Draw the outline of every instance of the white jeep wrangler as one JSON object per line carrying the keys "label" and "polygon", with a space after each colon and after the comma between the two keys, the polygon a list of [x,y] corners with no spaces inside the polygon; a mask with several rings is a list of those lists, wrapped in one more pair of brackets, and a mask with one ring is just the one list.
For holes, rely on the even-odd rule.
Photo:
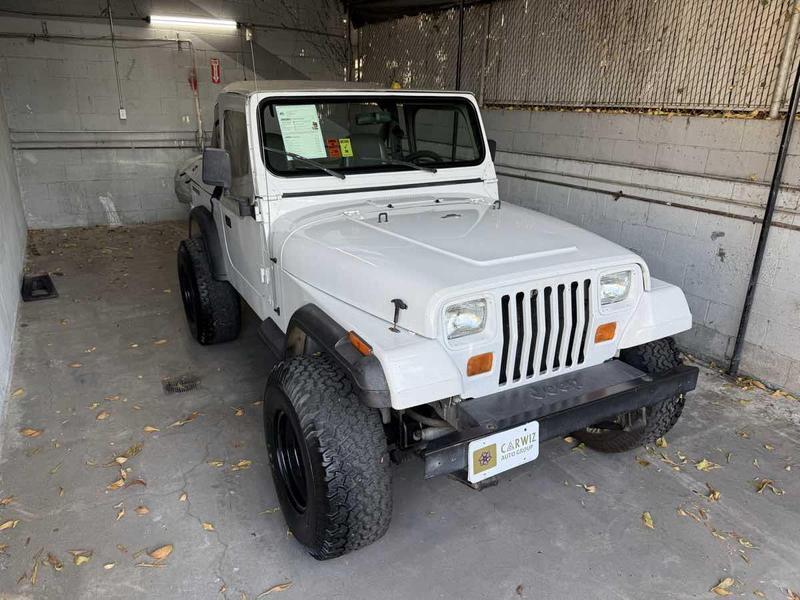
{"label": "white jeep wrangler", "polygon": [[536,459],[541,441],[570,433],[591,448],[615,453],[653,442],[675,425],[684,404],[684,394],[695,387],[698,369],[682,365],[671,335],[691,327],[691,316],[682,290],[651,277],[644,261],[630,251],[573,225],[500,199],[493,162],[494,143],[486,139],[477,102],[469,93],[378,89],[354,84],[293,81],[232,84],[219,97],[211,147],[176,173],[176,189],[191,205],[189,235],[178,250],[178,272],[186,314],[192,333],[202,345],[234,340],[240,330],[240,297],[261,319],[259,334],[279,358],[264,389],[264,423],[267,449],[281,509],[294,536],[318,559],[334,558],[375,541],[387,531],[392,513],[391,460],[410,450],[424,458],[426,478],[449,473],[477,488],[505,470]]}

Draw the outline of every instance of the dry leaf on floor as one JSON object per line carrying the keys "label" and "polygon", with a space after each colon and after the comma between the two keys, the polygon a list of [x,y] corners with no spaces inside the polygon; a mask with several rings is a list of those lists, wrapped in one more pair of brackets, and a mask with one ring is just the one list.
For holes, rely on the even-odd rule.
{"label": "dry leaf on floor", "polygon": [[18,525],[19,521],[18,519],[10,519],[0,523],[0,531],[11,529],[15,528]]}
{"label": "dry leaf on floor", "polygon": [[257,600],[272,593],[276,593],[284,591],[288,589],[292,586],[292,581],[287,582],[275,585],[268,589],[263,592],[256,597]]}
{"label": "dry leaf on floor", "polygon": [[596,493],[598,487],[594,484],[582,484],[583,489],[587,492],[587,493],[592,494]]}
{"label": "dry leaf on floor", "polygon": [[653,519],[651,515],[648,511],[646,511],[642,513],[642,521],[643,523],[647,528],[654,529],[654,523]]}
{"label": "dry leaf on floor", "polygon": [[719,596],[728,596],[733,594],[728,590],[735,582],[734,578],[729,577],[725,577],[718,582],[715,586],[709,590]]}
{"label": "dry leaf on floor", "polygon": [[223,467],[224,465],[224,461],[217,459],[207,460],[207,464],[213,467],[218,468]]}
{"label": "dry leaf on floor", "polygon": [[167,566],[163,563],[156,562],[152,563],[144,562],[143,562],[136,563],[135,567],[142,567],[161,568],[165,566]]}
{"label": "dry leaf on floor", "polygon": [[141,506],[137,506],[134,510],[139,516],[147,515],[150,511],[148,507],[143,505],[139,505]]}
{"label": "dry leaf on floor", "polygon": [[179,497],[179,501],[184,502],[186,502],[188,499],[188,495],[185,491],[181,493]]}
{"label": "dry leaf on floor", "polygon": [[247,459],[242,459],[235,464],[231,468],[232,471],[237,471],[246,469],[250,467],[253,462]]}
{"label": "dry leaf on floor", "polygon": [[105,570],[109,570],[114,568],[115,564],[114,562],[108,562],[103,565],[103,567]]}
{"label": "dry leaf on floor", "polygon": [[800,594],[796,593],[792,589],[786,589],[787,596],[787,600],[800,600]]}
{"label": "dry leaf on floor", "polygon": [[759,590],[754,590],[753,593],[753,595],[759,598],[766,598],[766,594]]}
{"label": "dry leaf on floor", "polygon": [[162,345],[166,344],[168,340],[166,339],[160,339],[153,342],[154,345]]}
{"label": "dry leaf on floor", "polygon": [[125,514],[125,512],[126,512],[124,507],[122,507],[118,510],[115,521],[119,521]]}
{"label": "dry leaf on floor", "polygon": [[161,430],[153,426],[148,425],[143,428],[143,431],[146,433],[158,432]]}
{"label": "dry leaf on floor", "polygon": [[7,496],[0,499],[0,506],[6,506],[13,502],[15,498],[13,495],[9,495],[11,496]]}
{"label": "dry leaf on floor", "polygon": [[703,459],[695,463],[695,467],[699,470],[704,471],[708,471],[716,468],[720,468],[718,465],[704,458]]}
{"label": "dry leaf on floor", "polygon": [[714,528],[713,527],[710,531],[710,532],[713,536],[721,540],[727,540],[727,536],[723,533]]}
{"label": "dry leaf on floor", "polygon": [[773,451],[775,447],[770,444],[765,444],[767,443],[763,444],[764,449],[765,449],[769,451]]}
{"label": "dry leaf on floor", "polygon": [[168,427],[179,427],[184,425],[196,419],[201,414],[195,411],[186,417],[173,423]]}
{"label": "dry leaf on floor", "polygon": [[773,494],[778,495],[783,495],[784,491],[774,485],[774,481],[769,479],[761,479],[756,482],[756,488],[758,494],[762,494],[765,489],[770,490]]}
{"label": "dry leaf on floor", "polygon": [[243,408],[239,407],[237,408],[235,408],[234,411],[235,416],[239,417],[244,416],[245,413]]}
{"label": "dry leaf on floor", "polygon": [[663,448],[667,448],[668,444],[667,440],[663,437],[659,437],[656,441],[655,443],[657,447]]}
{"label": "dry leaf on floor", "polygon": [[87,550],[71,550],[67,551],[73,556],[73,561],[76,566],[80,566],[84,564],[89,562],[93,554],[93,551]]}
{"label": "dry leaf on floor", "polygon": [[19,430],[20,434],[26,437],[32,438],[36,438],[42,434],[44,430],[37,429],[29,427],[26,427]]}
{"label": "dry leaf on floor", "polygon": [[10,546],[6,543],[0,543],[0,553],[5,553],[7,549]]}
{"label": "dry leaf on floor", "polygon": [[272,514],[277,512],[281,510],[278,506],[273,508],[265,509],[265,510],[258,513],[259,515],[266,514]]}
{"label": "dry leaf on floor", "polygon": [[13,391],[11,395],[12,398],[16,398],[20,397],[25,394],[24,388],[20,387]]}
{"label": "dry leaf on floor", "polygon": [[67,365],[71,368],[79,368],[83,366],[82,363],[78,362],[74,362]]}
{"label": "dry leaf on floor", "polygon": [[173,544],[167,544],[147,552],[149,557],[155,560],[164,560],[172,553],[173,549]]}
{"label": "dry leaf on floor", "polygon": [[107,420],[111,413],[105,410],[101,410],[96,416],[96,420]]}
{"label": "dry leaf on floor", "polygon": [[203,522],[202,525],[203,529],[207,531],[215,531],[215,528],[213,524],[209,522]]}
{"label": "dry leaf on floor", "polygon": [[117,490],[121,488],[125,485],[125,480],[122,478],[120,478],[107,485],[106,488],[107,490],[112,491]]}
{"label": "dry leaf on floor", "polygon": [[111,401],[116,401],[120,400],[121,396],[118,394],[113,394],[115,395],[110,395],[105,397],[104,400]]}
{"label": "dry leaf on floor", "polygon": [[647,467],[651,465],[651,462],[643,458],[637,457],[636,456],[636,460],[639,465],[643,467]]}
{"label": "dry leaf on floor", "polygon": [[63,563],[52,553],[48,552],[47,557],[47,561],[50,565],[55,571],[61,571],[63,568]]}
{"label": "dry leaf on floor", "polygon": [[707,497],[710,501],[714,502],[719,501],[721,495],[719,491],[713,488],[710,484],[706,483],[708,489],[708,493]]}
{"label": "dry leaf on floor", "polygon": [[751,542],[751,541],[746,538],[742,537],[739,537],[737,541],[741,545],[747,548],[753,549],[757,547]]}
{"label": "dry leaf on floor", "polygon": [[749,439],[751,437],[750,436],[749,432],[742,430],[740,430],[736,432],[739,436],[745,439]]}

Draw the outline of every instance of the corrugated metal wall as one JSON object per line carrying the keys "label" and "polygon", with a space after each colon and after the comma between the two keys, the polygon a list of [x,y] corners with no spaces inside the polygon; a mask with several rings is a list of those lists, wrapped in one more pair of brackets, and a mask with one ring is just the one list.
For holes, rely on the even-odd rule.
{"label": "corrugated metal wall", "polygon": [[[465,9],[461,87],[475,92],[485,104],[586,107],[609,107],[749,111],[768,108],[788,24],[789,0],[601,0],[593,2],[582,0],[500,0]],[[455,9],[366,26],[359,30],[358,47],[361,79],[388,83],[394,80],[407,87],[442,89],[455,87],[457,67],[459,11]]]}

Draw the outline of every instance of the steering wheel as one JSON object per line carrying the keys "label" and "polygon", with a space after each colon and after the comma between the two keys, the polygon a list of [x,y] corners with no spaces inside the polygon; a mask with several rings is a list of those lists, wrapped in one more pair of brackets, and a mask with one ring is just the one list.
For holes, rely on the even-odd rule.
{"label": "steering wheel", "polygon": [[418,164],[418,160],[419,161],[444,162],[444,158],[435,152],[430,150],[418,150],[407,155],[404,160]]}

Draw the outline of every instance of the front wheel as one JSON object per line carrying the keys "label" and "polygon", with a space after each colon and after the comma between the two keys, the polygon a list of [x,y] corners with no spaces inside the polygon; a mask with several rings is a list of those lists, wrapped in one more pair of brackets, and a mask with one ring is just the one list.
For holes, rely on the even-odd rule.
{"label": "front wheel", "polygon": [[392,510],[390,461],[379,411],[365,406],[357,396],[348,377],[326,355],[293,357],[278,363],[269,376],[264,398],[264,422],[266,443],[275,486],[282,512],[293,535],[318,560],[334,558],[368,545],[382,537],[389,527]]}
{"label": "front wheel", "polygon": [[[589,447],[602,452],[622,452],[653,443],[659,438],[664,436],[676,423],[682,412],[685,402],[684,394],[677,394],[648,407],[619,415],[613,421],[603,422],[573,433],[574,437]],[[681,364],[680,356],[672,338],[663,338],[649,343],[620,351],[620,359],[643,371],[654,374],[667,372]]]}

